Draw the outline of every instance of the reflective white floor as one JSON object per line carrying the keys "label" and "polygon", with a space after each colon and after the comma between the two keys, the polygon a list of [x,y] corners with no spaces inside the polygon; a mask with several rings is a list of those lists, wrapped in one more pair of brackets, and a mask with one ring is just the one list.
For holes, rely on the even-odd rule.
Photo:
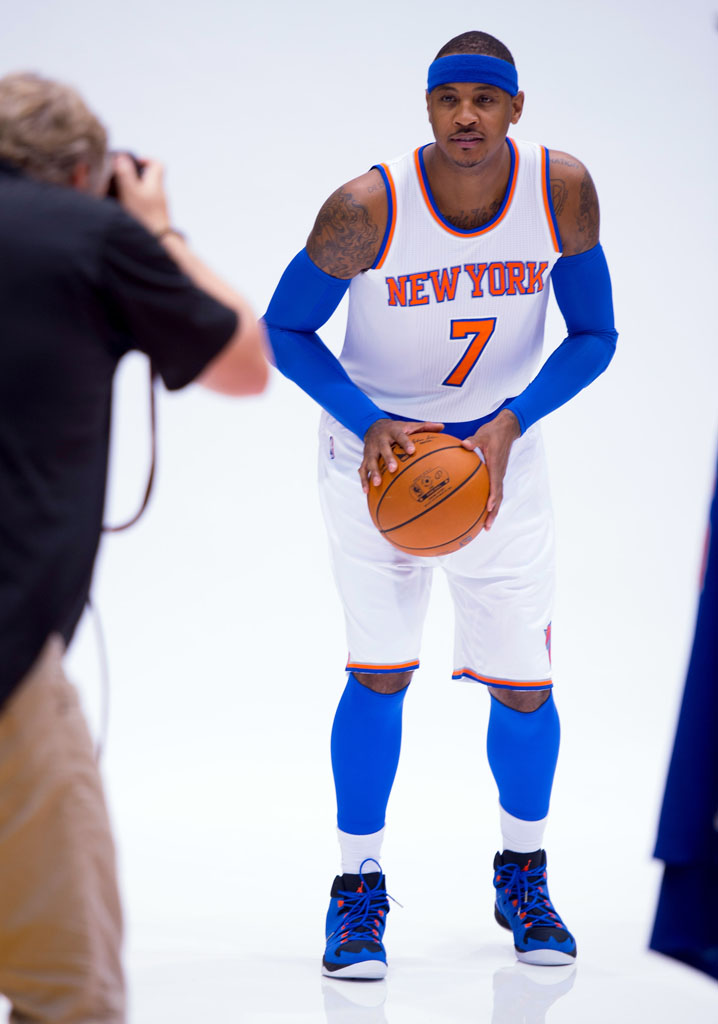
{"label": "reflective white floor", "polygon": [[541,968],[515,963],[506,943],[436,944],[424,956],[395,954],[385,982],[340,982],[321,977],[316,957],[288,954],[285,949],[253,955],[203,954],[197,950],[134,954],[131,959],[132,1010],[129,1024],[194,1024],[218,1021],[240,1024],[471,1024],[636,1024],[714,1024],[718,1018],[718,986],[703,976],[663,958],[619,944],[612,956],[607,937],[601,943],[595,935],[576,967]]}
{"label": "reflective white floor", "polygon": [[491,942],[488,935],[462,941],[423,943],[417,940],[391,957],[390,973],[384,982],[340,982],[320,977],[317,957],[288,952],[281,938],[275,953],[266,948],[254,955],[204,956],[188,951],[183,955],[137,955],[132,963],[133,1005],[132,1024],[157,1024],[160,1020],[181,1024],[200,1021],[234,1021],[244,1024],[432,1024],[562,1024],[629,1024],[650,1019],[651,1024],[714,1024],[718,1018],[718,989],[712,981],[664,958],[635,949],[625,939],[610,943],[608,936],[584,936],[581,962],[574,968],[538,968],[513,962],[510,946],[500,937]]}

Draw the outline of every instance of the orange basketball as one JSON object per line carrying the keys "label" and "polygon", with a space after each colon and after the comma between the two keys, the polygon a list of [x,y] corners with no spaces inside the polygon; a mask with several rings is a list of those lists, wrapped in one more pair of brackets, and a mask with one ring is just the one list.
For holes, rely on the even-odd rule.
{"label": "orange basketball", "polygon": [[476,452],[465,449],[460,440],[450,435],[429,432],[410,435],[415,447],[414,455],[408,455],[397,443],[392,446],[397,459],[397,469],[391,474],[382,461],[380,468],[382,479],[378,487],[370,484],[368,502],[371,518],[384,537],[400,550],[423,556],[443,555],[457,550],[472,541],[484,526],[489,489],[488,471]]}

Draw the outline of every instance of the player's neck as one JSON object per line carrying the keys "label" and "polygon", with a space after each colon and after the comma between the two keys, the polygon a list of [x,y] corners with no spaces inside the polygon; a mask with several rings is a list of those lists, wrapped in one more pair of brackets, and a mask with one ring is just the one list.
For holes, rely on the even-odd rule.
{"label": "player's neck", "polygon": [[435,143],[424,150],[424,162],[429,183],[434,199],[443,217],[462,228],[476,227],[492,218],[501,205],[508,185],[511,167],[511,158],[508,146],[504,144],[493,154],[473,166],[460,166],[450,160]]}

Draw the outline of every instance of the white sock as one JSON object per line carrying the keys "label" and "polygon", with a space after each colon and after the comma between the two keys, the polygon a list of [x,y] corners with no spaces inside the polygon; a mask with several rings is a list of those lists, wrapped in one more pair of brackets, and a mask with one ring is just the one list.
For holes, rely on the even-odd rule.
{"label": "white sock", "polygon": [[[362,835],[349,834],[337,829],[338,836],[341,852],[341,874],[358,874],[363,861],[368,859],[375,860],[379,865],[384,832],[384,828],[372,834]],[[375,864],[366,864],[365,873],[380,870]]]}
{"label": "white sock", "polygon": [[501,829],[503,840],[503,848],[520,853],[532,852],[542,848],[544,832],[548,818],[532,821],[517,818],[507,812],[499,804]]}

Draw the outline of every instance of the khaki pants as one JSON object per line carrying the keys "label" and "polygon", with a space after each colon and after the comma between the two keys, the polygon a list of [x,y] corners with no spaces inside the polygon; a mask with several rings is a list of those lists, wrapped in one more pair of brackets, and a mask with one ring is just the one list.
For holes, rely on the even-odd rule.
{"label": "khaki pants", "polygon": [[13,1004],[12,1022],[29,1024],[124,1024],[125,998],[121,961],[122,921],[116,879],[115,854],[102,788],[88,731],[75,689],[65,679],[61,664],[64,648],[61,638],[52,635],[34,665],[0,715],[0,991]]}

